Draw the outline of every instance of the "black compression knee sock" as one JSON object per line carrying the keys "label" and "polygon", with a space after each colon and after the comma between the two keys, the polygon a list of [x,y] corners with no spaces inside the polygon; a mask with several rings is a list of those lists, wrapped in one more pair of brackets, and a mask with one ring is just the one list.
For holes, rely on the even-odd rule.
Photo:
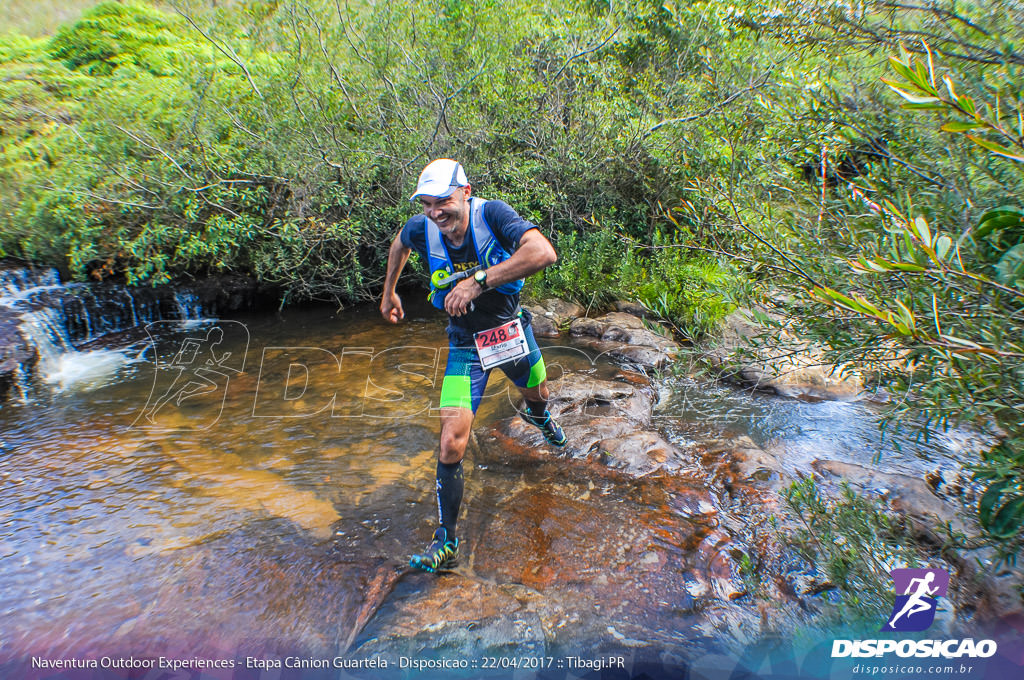
{"label": "black compression knee sock", "polygon": [[547,401],[534,401],[526,399],[525,401],[529,414],[537,418],[543,418],[545,410],[547,409]]}
{"label": "black compression knee sock", "polygon": [[464,489],[464,479],[462,462],[448,464],[438,461],[436,475],[437,482],[436,487],[440,525],[445,528],[449,538],[457,537],[456,526]]}

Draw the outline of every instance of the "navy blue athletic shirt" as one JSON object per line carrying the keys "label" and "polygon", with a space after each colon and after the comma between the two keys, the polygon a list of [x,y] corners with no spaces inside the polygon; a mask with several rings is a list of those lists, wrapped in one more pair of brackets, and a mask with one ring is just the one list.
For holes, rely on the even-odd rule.
{"label": "navy blue athletic shirt", "polygon": [[[464,346],[473,344],[472,333],[494,327],[515,318],[519,309],[519,294],[506,295],[495,290],[487,290],[474,300],[474,310],[460,317],[449,317],[448,333],[453,343]],[[510,253],[516,250],[524,233],[537,227],[520,217],[516,211],[503,201],[490,199],[484,206],[484,218],[503,248]],[[417,252],[424,262],[429,262],[426,234],[426,217],[422,213],[409,219],[402,229],[400,237],[403,245]],[[477,255],[473,247],[472,237],[468,230],[460,248],[453,247],[442,234],[456,272],[477,266]]]}

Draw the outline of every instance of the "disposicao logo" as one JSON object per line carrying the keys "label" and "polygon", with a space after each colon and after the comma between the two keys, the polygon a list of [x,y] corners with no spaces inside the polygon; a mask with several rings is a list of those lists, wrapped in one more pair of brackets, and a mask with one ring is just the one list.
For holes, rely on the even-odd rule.
{"label": "disposicao logo", "polygon": [[891,571],[897,595],[892,612],[888,621],[880,630],[885,631],[916,632],[925,630],[932,625],[937,607],[937,599],[947,595],[950,578],[948,572],[938,569],[904,568]]}
{"label": "disposicao logo", "polygon": [[[913,568],[899,568],[890,572],[894,581],[896,596],[892,612],[880,632],[923,632],[933,624],[939,598],[947,595],[950,579],[949,573],[939,569]],[[969,638],[965,639],[936,640],[932,639],[916,640],[834,640],[831,657],[880,657],[892,652],[901,657],[986,658],[995,655],[998,646],[994,640],[975,640]]]}

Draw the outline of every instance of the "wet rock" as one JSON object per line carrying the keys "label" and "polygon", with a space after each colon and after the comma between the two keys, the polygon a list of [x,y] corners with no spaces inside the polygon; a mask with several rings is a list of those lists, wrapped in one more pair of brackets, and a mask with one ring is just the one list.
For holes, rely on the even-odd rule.
{"label": "wet rock", "polygon": [[600,380],[586,374],[565,371],[559,380],[551,382],[550,408],[555,415],[562,416],[573,414],[594,417],[619,417],[626,418],[640,425],[646,425],[650,422],[652,410],[657,398],[652,384],[646,377],[636,373],[623,371],[618,374],[615,380]]}
{"label": "wet rock", "polygon": [[[518,468],[553,459],[564,459],[565,452],[582,463],[587,463],[587,454],[593,443],[608,438],[623,436],[636,430],[636,426],[631,420],[624,418],[610,418],[591,419],[576,417],[559,419],[569,439],[583,435],[587,438],[585,442],[575,442],[569,445],[566,452],[556,451],[547,445],[537,429],[518,418],[503,419],[473,431],[476,444],[476,460],[485,464],[497,464]],[[629,475],[623,471],[616,471],[598,463],[598,470],[588,470],[579,474],[604,476],[605,471],[619,480]],[[566,470],[571,474],[576,468]]]}
{"label": "wet rock", "polygon": [[[686,460],[680,452],[657,433],[650,431],[637,431],[636,421],[623,417],[589,417],[576,415],[562,418],[560,422],[569,441],[566,447],[555,455],[566,456],[587,466],[588,473],[622,479],[644,477],[659,471],[675,472],[684,469]],[[476,440],[483,461],[515,466],[520,466],[530,461],[549,458],[553,455],[537,429],[518,418],[508,418],[476,431]]]}
{"label": "wet rock", "polygon": [[545,337],[556,337],[560,335],[563,328],[571,321],[576,318],[585,316],[586,310],[578,304],[554,298],[548,298],[526,306],[533,316],[534,335]]}
{"label": "wet rock", "polygon": [[378,565],[367,573],[359,575],[366,579],[364,586],[357,591],[361,597],[350,599],[356,602],[354,607],[347,600],[348,610],[342,620],[350,622],[350,627],[345,638],[341,649],[342,653],[350,649],[356,639],[392,592],[401,577],[407,570],[403,567],[399,569],[392,564],[386,562]]}
{"label": "wet rock", "polygon": [[[625,487],[596,483],[593,477],[570,481],[565,473],[582,464],[551,459],[532,466],[517,493],[492,500],[482,488],[471,494],[469,511],[460,526],[463,537],[462,563],[455,572],[436,576],[408,572],[356,641],[351,656],[481,657],[526,652],[551,654],[601,652],[628,649],[673,649],[680,653],[697,646],[691,637],[670,632],[685,629],[700,614],[686,588],[695,548],[710,530],[698,507],[707,501],[706,491],[682,483],[681,479],[638,480]],[[692,516],[678,511],[694,505]]]}
{"label": "wet rock", "polygon": [[4,399],[15,385],[18,378],[19,371],[30,371],[38,359],[37,351],[25,341],[18,328],[20,320],[17,314],[12,310],[0,306],[0,399]]}
{"label": "wet rock", "polygon": [[965,594],[965,599],[970,603],[976,603],[976,617],[979,622],[1002,624],[1009,621],[1018,621],[1017,630],[1024,630],[1024,599],[1020,591],[1020,585],[1024,578],[1024,569],[1018,567],[995,570],[991,567],[999,558],[991,551],[975,551],[980,554],[966,553],[955,560],[964,581],[974,585]]}
{"label": "wet rock", "polygon": [[643,319],[656,318],[657,315],[641,303],[632,301],[620,300],[612,303],[612,308],[614,311],[621,312]]}
{"label": "wet rock", "polygon": [[563,496],[543,489],[525,489],[505,504],[507,511],[495,516],[481,532],[488,537],[485,547],[475,552],[473,566],[477,573],[499,581],[517,583],[539,591],[570,583],[590,582],[607,571],[620,571],[636,559],[635,548],[651,543],[642,526],[615,526],[615,531],[609,531],[611,519],[603,512],[600,504]]}
{"label": "wet rock", "polygon": [[612,312],[601,317],[576,319],[570,326],[570,334],[591,350],[618,360],[636,364],[643,367],[657,368],[663,366],[676,355],[680,347],[672,339],[651,329],[638,317],[621,312]]}
{"label": "wet rock", "polygon": [[[621,372],[619,380],[597,380],[585,374],[567,372],[551,385],[550,407],[566,434],[569,443],[558,454],[587,464],[593,472],[626,478],[644,477],[659,471],[678,472],[686,466],[686,457],[657,432],[649,429],[656,396],[652,384],[643,376],[630,372]],[[549,456],[548,447],[538,429],[517,417],[500,420],[476,431],[476,442],[484,460],[512,465]]]}
{"label": "wet rock", "polygon": [[722,325],[722,334],[717,346],[706,353],[706,358],[725,378],[746,386],[784,396],[808,400],[857,400],[865,389],[862,376],[841,366],[832,365],[824,360],[822,349],[796,337],[784,329],[769,329],[758,323],[750,311],[741,309],[727,316]]}
{"label": "wet rock", "polygon": [[783,463],[779,456],[784,455],[784,449],[779,448],[769,451],[758,446],[748,435],[708,442],[705,446],[703,464],[714,471],[715,476],[731,486],[741,483],[776,493],[793,479],[785,471]]}
{"label": "wet rock", "polygon": [[601,340],[659,348],[665,346],[676,345],[670,339],[653,331],[644,324],[643,320],[633,315],[621,312],[611,312],[601,317],[576,319],[570,326],[570,333],[575,337],[593,337]]}
{"label": "wet rock", "polygon": [[[682,477],[661,477],[651,481],[652,484],[658,484],[663,487],[665,495],[664,506],[672,511],[676,515],[707,527],[717,527],[720,523],[720,515],[713,497],[707,490],[705,482],[699,479],[689,479]],[[694,541],[691,540],[684,544],[679,544],[681,548],[689,550],[694,548]]]}
{"label": "wet rock", "polygon": [[934,495],[925,480],[911,475],[884,472],[851,463],[828,460],[819,460],[812,463],[813,470],[828,478],[837,478],[847,481],[855,488],[863,492],[882,497],[895,510],[904,515],[918,526],[930,529],[942,526],[948,522],[954,530],[975,534],[976,529],[968,525],[958,507]]}
{"label": "wet rock", "polygon": [[332,535],[332,525],[340,519],[333,503],[318,496],[312,492],[290,483],[283,476],[266,470],[252,469],[242,457],[232,454],[222,453],[215,455],[201,448],[191,449],[154,442],[185,471],[202,492],[229,507],[288,519],[318,538],[326,538]]}
{"label": "wet rock", "polygon": [[573,444],[567,448],[573,457],[586,460],[626,474],[631,477],[644,477],[659,471],[676,472],[684,468],[685,461],[681,454],[658,434],[651,431],[631,432],[616,436],[605,436],[586,427],[578,428],[574,426],[570,428]]}
{"label": "wet rock", "polygon": [[[476,537],[471,569],[482,579],[517,587],[517,596],[529,610],[539,614],[552,645],[623,644],[626,637],[633,641],[627,646],[653,645],[655,631],[676,629],[681,619],[694,615],[695,600],[686,590],[686,572],[691,569],[692,548],[709,529],[698,520],[675,513],[661,484],[652,483],[627,491],[611,489],[585,491],[590,485],[558,481],[529,486],[500,505],[493,514],[471,519],[470,538]],[[541,471],[545,478],[556,477],[563,464],[553,463]],[[631,633],[622,638],[609,637],[608,626]]]}
{"label": "wet rock", "polygon": [[545,637],[542,623],[538,615],[522,606],[519,601],[497,585],[459,574],[446,574],[438,578],[424,574],[410,574],[406,580],[415,580],[420,588],[410,593],[397,593],[368,629],[351,654],[352,658],[384,657],[397,665],[399,657],[437,658],[452,655],[468,658],[533,654],[543,655],[545,651]]}
{"label": "wet rock", "polygon": [[557,325],[551,318],[541,315],[536,308],[530,308],[532,315],[531,324],[535,337],[559,337],[561,333]]}
{"label": "wet rock", "polygon": [[[624,370],[609,380],[598,380],[588,373],[567,372],[551,384],[551,406],[570,439],[563,451],[548,446],[536,429],[515,416],[475,429],[472,461],[481,466],[503,465],[523,475],[522,490],[492,506],[484,490],[478,490],[463,525],[466,563],[456,575],[438,579],[439,593],[417,595],[395,613],[385,606],[365,633],[372,637],[359,645],[356,654],[430,654],[433,649],[466,649],[469,656],[496,649],[498,635],[549,650],[671,649],[688,656],[690,648],[707,644],[703,636],[662,634],[701,622],[705,606],[737,600],[746,593],[740,562],[753,543],[722,525],[717,503],[690,452],[681,452],[651,427],[651,414],[657,395],[648,377]],[[752,490],[737,503],[766,495],[752,486],[763,471],[775,474],[775,462],[748,439],[719,455],[738,487]],[[533,641],[523,623],[537,621],[544,636]],[[450,614],[439,616],[421,614],[436,609]],[[450,595],[445,580],[455,579]]]}
{"label": "wet rock", "polygon": [[707,534],[698,545],[695,569],[690,572],[703,591],[712,593],[720,599],[730,601],[746,594],[747,590],[742,581],[740,567],[735,555],[741,555],[745,552],[742,547],[734,543],[732,537],[724,531],[714,530]]}
{"label": "wet rock", "polygon": [[541,306],[557,318],[560,322],[566,321],[585,316],[586,310],[580,305],[576,303],[555,298],[549,298],[541,301]]}
{"label": "wet rock", "polygon": [[[881,472],[853,464],[836,461],[815,461],[812,466],[820,474],[849,481],[851,485],[861,491],[879,494],[895,510],[907,518],[913,530],[929,542],[941,546],[946,542],[945,527],[968,536],[979,536],[981,532],[972,511],[961,505],[936,496],[928,480],[906,475]],[[983,546],[975,549],[945,549],[942,556],[959,570],[957,583],[968,608],[975,609],[975,618],[981,622],[997,622],[1019,616],[1024,621],[1024,601],[1018,588],[1024,577],[1024,569],[1016,567],[995,568],[1001,561],[991,547]]]}

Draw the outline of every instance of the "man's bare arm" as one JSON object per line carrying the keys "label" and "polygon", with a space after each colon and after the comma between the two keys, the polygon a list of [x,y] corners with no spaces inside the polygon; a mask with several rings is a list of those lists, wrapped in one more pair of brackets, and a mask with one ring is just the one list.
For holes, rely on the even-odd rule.
{"label": "man's bare arm", "polygon": [[396,288],[399,277],[411,253],[411,249],[402,244],[399,233],[394,239],[390,247],[381,305],[380,309],[383,317],[391,323],[397,323],[404,318],[404,312],[400,298],[397,294]]}
{"label": "man's bare arm", "polygon": [[487,283],[489,288],[493,288],[515,280],[521,279],[540,271],[553,264],[557,261],[557,255],[549,240],[537,229],[529,229],[521,238],[519,246],[515,252],[506,260],[487,269]]}
{"label": "man's bare arm", "polygon": [[[487,269],[487,286],[493,288],[528,276],[544,269],[557,261],[557,255],[549,240],[537,229],[530,229],[521,237],[518,249],[506,260]],[[459,283],[445,299],[445,310],[454,317],[466,313],[470,301],[477,297],[482,291],[478,283],[470,278]]]}

